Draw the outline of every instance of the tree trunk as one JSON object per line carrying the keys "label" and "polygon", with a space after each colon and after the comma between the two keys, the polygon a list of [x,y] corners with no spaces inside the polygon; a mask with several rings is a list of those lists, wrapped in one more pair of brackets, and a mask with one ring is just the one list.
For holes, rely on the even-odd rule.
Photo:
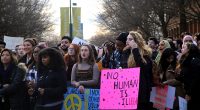
{"label": "tree trunk", "polygon": [[181,34],[183,32],[187,32],[188,28],[187,30],[187,25],[185,11],[185,5],[184,7],[185,0],[179,0],[179,7],[180,13],[179,17],[180,19],[180,25],[179,23],[180,29],[180,33],[178,34]]}

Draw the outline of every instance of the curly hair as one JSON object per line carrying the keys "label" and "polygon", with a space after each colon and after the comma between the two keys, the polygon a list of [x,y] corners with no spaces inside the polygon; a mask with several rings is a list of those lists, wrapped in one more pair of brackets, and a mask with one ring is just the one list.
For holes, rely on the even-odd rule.
{"label": "curly hair", "polygon": [[[63,57],[60,52],[53,48],[46,48],[44,49],[39,52],[37,65],[38,69],[38,72],[40,72],[47,68],[52,70],[59,71],[63,70],[65,69],[65,65]],[[42,62],[42,58],[45,56],[49,56],[50,60],[50,61],[48,65],[48,67],[44,66]]]}
{"label": "curly hair", "polygon": [[[147,63],[145,59],[144,60],[144,56],[149,56],[150,57],[152,53],[152,52],[151,48],[146,45],[148,44],[146,44],[144,39],[141,33],[140,33],[136,31],[131,31],[130,30],[129,35],[131,35],[138,46],[139,52],[141,56],[142,60],[145,64]],[[131,52],[128,59],[128,67],[135,67],[136,66],[134,57],[132,51]]]}

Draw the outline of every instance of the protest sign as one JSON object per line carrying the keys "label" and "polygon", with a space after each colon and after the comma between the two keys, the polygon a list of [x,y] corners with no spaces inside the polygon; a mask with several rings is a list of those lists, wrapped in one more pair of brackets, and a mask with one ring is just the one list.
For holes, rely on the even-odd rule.
{"label": "protest sign", "polygon": [[139,84],[139,78],[140,68],[130,68],[128,69],[114,69],[102,70],[101,75],[101,81],[100,98],[100,109],[137,109]]}
{"label": "protest sign", "polygon": [[15,46],[20,44],[24,44],[23,43],[24,38],[22,37],[16,37],[4,36],[4,42],[6,42],[6,48],[11,49],[15,49]]}
{"label": "protest sign", "polygon": [[62,110],[84,110],[84,94],[81,94],[78,90],[77,88],[69,87],[67,89],[67,93],[64,95],[65,99],[64,97],[64,101],[63,105],[64,103]]}
{"label": "protest sign", "polygon": [[84,40],[76,37],[74,37],[72,43],[75,44],[80,45],[80,46],[84,44],[88,44],[89,43]]}
{"label": "protest sign", "polygon": [[85,110],[99,110],[99,91],[100,93],[99,89],[86,89],[85,92],[84,96],[86,97],[84,97],[85,101]]}
{"label": "protest sign", "polygon": [[183,98],[179,96],[178,98],[179,102],[179,110],[187,110],[187,101]]}

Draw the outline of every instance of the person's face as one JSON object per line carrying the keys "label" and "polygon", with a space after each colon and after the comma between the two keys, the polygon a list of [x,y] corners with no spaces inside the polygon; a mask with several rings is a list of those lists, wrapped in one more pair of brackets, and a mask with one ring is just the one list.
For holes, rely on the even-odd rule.
{"label": "person's face", "polygon": [[37,46],[33,51],[33,57],[36,62],[38,61],[38,54],[40,50]]}
{"label": "person's face", "polygon": [[192,39],[190,37],[186,37],[184,40],[184,43],[193,43]]}
{"label": "person's face", "polygon": [[125,46],[126,45],[122,42],[118,40],[116,40],[115,45],[116,50],[122,51]]}
{"label": "person's face", "polygon": [[90,51],[89,53],[89,48],[86,46],[82,46],[81,49],[81,58],[84,59],[88,59],[89,57]]}
{"label": "person's face", "polygon": [[159,44],[159,51],[162,52],[164,51],[165,45],[164,41],[161,41]]}
{"label": "person's face", "polygon": [[0,44],[0,51],[4,49],[5,47],[5,45],[4,44]]}
{"label": "person's face", "polygon": [[11,61],[11,56],[8,51],[4,51],[1,55],[1,62],[4,64],[9,64]]}
{"label": "person's face", "polygon": [[175,59],[173,55],[171,55],[168,59],[167,57],[167,61],[170,63]]}
{"label": "person's face", "polygon": [[24,47],[23,45],[20,45],[17,50],[17,52],[19,56],[23,56],[25,54]]}
{"label": "person's face", "polygon": [[132,36],[129,34],[127,37],[127,39],[126,44],[129,45],[130,41],[134,40]]}
{"label": "person's face", "polygon": [[40,42],[37,44],[43,47],[47,48],[48,46],[46,42]]}
{"label": "person's face", "polygon": [[149,40],[148,42],[148,46],[153,49],[157,46],[156,45],[154,41],[153,40]]}
{"label": "person's face", "polygon": [[64,39],[62,40],[61,41],[61,46],[59,46],[63,49],[67,49],[70,45],[70,43],[68,39]]}
{"label": "person's face", "polygon": [[42,56],[42,61],[43,65],[48,66],[50,62],[50,57],[46,55],[44,56]]}
{"label": "person's face", "polygon": [[183,45],[181,50],[182,54],[186,54],[189,50],[188,51],[187,45]]}
{"label": "person's face", "polygon": [[24,43],[24,48],[25,54],[28,54],[32,52],[33,46],[30,42],[26,41]]}
{"label": "person's face", "polygon": [[73,45],[70,45],[68,49],[68,54],[72,56],[73,55],[75,55],[75,50]]}

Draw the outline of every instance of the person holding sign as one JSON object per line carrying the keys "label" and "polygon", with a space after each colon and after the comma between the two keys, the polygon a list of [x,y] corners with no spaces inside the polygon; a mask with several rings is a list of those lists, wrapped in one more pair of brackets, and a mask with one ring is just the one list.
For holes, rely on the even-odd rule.
{"label": "person holding sign", "polygon": [[128,62],[128,66],[129,68],[134,67],[140,67],[140,79],[139,90],[138,101],[138,105],[137,109],[140,110],[150,110],[150,101],[149,103],[150,97],[150,93],[152,85],[152,66],[151,53],[151,49],[146,45],[144,40],[142,36],[143,35],[136,31],[130,31],[126,41],[127,47],[129,47],[131,50],[131,54],[129,55]]}
{"label": "person holding sign", "polygon": [[99,73],[98,67],[95,61],[92,49],[89,45],[82,45],[81,47],[80,56],[79,54],[79,59],[78,63],[74,64],[73,68],[72,69],[71,80],[71,84],[75,87],[76,87],[82,92],[84,92],[84,89],[85,87],[96,88],[98,87],[99,79],[100,76]]}
{"label": "person holding sign", "polygon": [[200,94],[200,88],[199,84],[200,78],[199,70],[200,66],[200,53],[198,47],[194,44],[190,42],[186,42],[188,43],[184,43],[182,47],[182,54],[181,58],[179,62],[180,64],[180,68],[181,70],[178,77],[175,78],[180,81],[184,84],[184,88],[186,92],[185,98],[188,102],[188,110],[196,110],[194,109],[199,108],[199,101],[200,97],[199,92]]}

